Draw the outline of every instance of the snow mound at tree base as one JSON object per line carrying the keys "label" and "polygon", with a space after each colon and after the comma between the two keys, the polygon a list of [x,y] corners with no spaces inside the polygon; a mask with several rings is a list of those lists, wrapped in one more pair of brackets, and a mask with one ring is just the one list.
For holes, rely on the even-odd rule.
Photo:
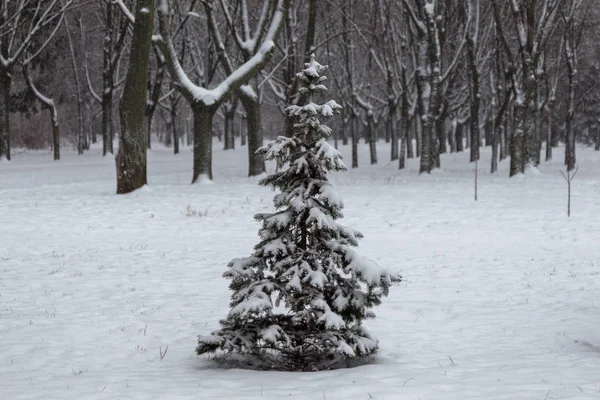
{"label": "snow mound at tree base", "polygon": [[316,359],[311,362],[305,359],[304,362],[296,362],[290,357],[281,356],[271,352],[264,351],[262,354],[242,354],[235,352],[218,352],[209,358],[209,367],[221,369],[236,369],[262,371],[299,372],[316,372],[321,371],[354,368],[377,363],[376,357],[372,355],[360,357],[348,358],[339,355],[335,357],[331,356],[326,359]]}

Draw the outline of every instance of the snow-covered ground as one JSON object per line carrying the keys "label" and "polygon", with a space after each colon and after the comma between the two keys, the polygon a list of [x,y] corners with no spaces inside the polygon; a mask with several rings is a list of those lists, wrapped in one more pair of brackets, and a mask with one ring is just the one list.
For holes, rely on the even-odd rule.
{"label": "snow-covered ground", "polygon": [[[367,326],[380,340],[380,352],[373,364],[348,369],[311,373],[284,373],[218,369],[193,354],[197,335],[211,332],[228,310],[228,282],[220,276],[231,258],[248,255],[258,239],[254,213],[271,209],[272,192],[256,185],[257,179],[246,179],[246,149],[225,152],[215,147],[215,183],[191,186],[191,150],[174,157],[167,148],[154,150],[149,156],[149,187],[127,196],[115,196],[114,160],[91,153],[81,157],[65,150],[62,162],[53,162],[49,153],[24,152],[16,154],[13,161],[0,164],[0,399],[312,399],[317,400],[422,399],[511,399],[600,399],[600,153],[579,148],[579,172],[573,183],[573,216],[566,218],[566,185],[560,174],[562,151],[555,151],[555,161],[519,178],[507,179],[507,162],[502,162],[500,175],[491,177],[487,157],[480,164],[479,202],[473,202],[472,166],[467,163],[468,153],[443,156],[443,169],[429,176],[418,176],[415,160],[401,173],[391,162],[369,167],[366,149],[361,144],[361,168],[332,177],[346,203],[344,223],[360,230],[366,235],[358,251],[406,277],[405,282],[394,288]],[[379,145],[380,159],[389,159],[387,146]]]}

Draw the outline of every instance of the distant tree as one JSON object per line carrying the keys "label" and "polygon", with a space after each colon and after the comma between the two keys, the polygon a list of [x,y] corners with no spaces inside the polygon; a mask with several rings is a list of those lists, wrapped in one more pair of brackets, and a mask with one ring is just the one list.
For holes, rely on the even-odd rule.
{"label": "distant tree", "polygon": [[[192,183],[197,182],[200,178],[212,180],[212,128],[214,115],[224,102],[241,89],[249,97],[256,96],[251,87],[245,85],[264,68],[267,61],[271,58],[275,43],[289,7],[290,0],[264,0],[264,9],[269,12],[264,13],[265,23],[259,25],[262,33],[256,37],[257,43],[252,47],[253,51],[245,61],[235,68],[231,62],[224,62],[230,58],[225,53],[223,42],[218,39],[218,31],[215,27],[213,16],[215,0],[208,0],[203,3],[220,58],[223,62],[226,74],[225,78],[214,88],[208,88],[208,81],[201,84],[194,83],[186,72],[177,56],[170,25],[171,9],[169,0],[159,0],[158,14],[159,28],[161,38],[159,45],[165,57],[165,63],[177,89],[188,102],[191,108],[193,116],[194,148],[194,159]],[[209,66],[205,65],[205,75],[208,75]],[[193,2],[188,14],[193,13]]]}
{"label": "distant tree", "polygon": [[52,130],[52,139],[53,157],[55,161],[60,160],[60,133],[57,108],[54,100],[51,98],[45,95],[37,88],[28,71],[28,62],[25,62],[22,67],[23,75],[28,86],[42,106],[48,110],[50,115]]}
{"label": "distant tree", "polygon": [[362,325],[363,319],[375,317],[370,308],[380,304],[382,297],[388,294],[390,286],[401,279],[358,255],[351,247],[357,246],[362,234],[335,221],[342,217],[343,202],[328,180],[327,173],[346,169],[337,150],[327,142],[332,130],[322,123],[342,109],[333,99],[323,104],[314,103],[315,95],[326,90],[324,84],[326,67],[319,64],[312,58],[298,77],[303,85],[298,91],[306,100],[305,105],[288,107],[289,116],[295,120],[293,137],[281,136],[260,150],[269,160],[277,160],[278,171],[262,180],[259,184],[281,190],[273,199],[277,212],[255,215],[255,219],[262,222],[261,239],[252,256],[231,261],[225,276],[231,279],[232,300],[230,313],[221,323],[221,329],[199,339],[197,354],[222,351],[250,357],[255,366],[289,370],[320,370],[344,359],[366,356],[377,351],[377,341]]}
{"label": "distant tree", "polygon": [[0,159],[5,158],[10,160],[11,154],[9,114],[11,105],[10,100],[14,69],[17,64],[25,65],[38,57],[50,42],[60,27],[67,8],[71,6],[73,0],[64,1],[56,0],[35,0],[30,1],[0,1]]}

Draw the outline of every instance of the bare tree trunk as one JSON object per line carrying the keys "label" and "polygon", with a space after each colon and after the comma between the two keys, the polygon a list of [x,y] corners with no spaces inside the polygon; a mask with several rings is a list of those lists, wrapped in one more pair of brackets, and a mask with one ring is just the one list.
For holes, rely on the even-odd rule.
{"label": "bare tree trunk", "polygon": [[234,125],[235,115],[237,107],[237,99],[234,98],[227,103],[225,107],[224,145],[224,150],[235,149],[235,132]]}
{"label": "bare tree trunk", "polygon": [[247,127],[248,143],[249,165],[248,176],[256,176],[266,172],[263,155],[257,154],[257,150],[263,145],[263,134],[262,129],[260,104],[259,99],[252,96],[249,96],[240,91],[239,98],[245,110]]}
{"label": "bare tree trunk", "polygon": [[509,149],[510,153],[510,177],[524,172],[525,162],[525,154],[524,154],[526,146],[524,125],[526,117],[527,109],[524,104],[517,102],[515,106],[515,122],[516,126],[513,132],[511,132],[511,136]]}
{"label": "bare tree trunk", "polygon": [[85,135],[83,111],[83,98],[79,76],[77,70],[77,66],[75,50],[70,32],[70,28],[68,23],[69,19],[65,16],[65,30],[68,41],[70,56],[70,60],[74,79],[77,98],[78,121],[77,144],[78,154],[83,154],[85,147]]}
{"label": "bare tree trunk", "polygon": [[128,69],[124,88],[119,109],[121,123],[119,149],[115,160],[117,173],[117,194],[124,194],[129,193],[147,184],[146,135],[144,120],[146,112],[147,90],[147,81],[154,15],[154,0],[137,0]]}
{"label": "bare tree trunk", "polygon": [[412,127],[413,122],[413,118],[411,118],[409,114],[408,117],[408,129],[405,135],[406,136],[407,148],[407,159],[411,159],[415,158],[415,154],[413,146],[413,132],[415,136],[417,135],[416,130],[416,120],[415,122],[415,126],[414,131]]}
{"label": "bare tree trunk", "polygon": [[552,119],[550,111],[547,115],[547,123],[546,144],[545,161],[548,162],[552,160],[553,154],[552,135],[553,137],[552,124]]}
{"label": "bare tree trunk", "polygon": [[202,104],[196,104],[192,109],[194,121],[193,126],[193,139],[194,143],[193,160],[193,174],[192,183],[196,183],[202,175],[210,180],[213,180],[212,169],[212,133],[211,133],[213,117],[217,109],[214,107],[208,107]]}
{"label": "bare tree trunk", "polygon": [[395,161],[399,158],[398,135],[396,130],[394,126],[395,118],[395,106],[390,108],[390,113],[387,118],[386,125],[386,134],[391,142],[391,161]]}
{"label": "bare tree trunk", "polygon": [[600,127],[599,125],[596,129],[596,136],[595,151],[600,151]]}
{"label": "bare tree trunk", "polygon": [[10,132],[9,116],[10,110],[10,99],[11,77],[10,72],[0,67],[0,159],[5,158],[10,161],[11,157]]}
{"label": "bare tree trunk", "polygon": [[[410,120],[407,116],[405,117],[404,103],[402,107],[402,112],[403,116],[398,122],[398,130],[400,133],[400,138],[401,142],[400,144],[399,165],[399,169],[404,169],[406,165],[406,162],[408,145],[410,145],[409,140]],[[407,108],[406,113],[409,113]]]}
{"label": "bare tree trunk", "polygon": [[176,104],[178,103],[173,103],[170,110],[170,118],[172,133],[173,146],[173,150],[174,154],[179,154],[180,150],[179,148],[180,140],[177,130],[176,122],[177,120],[177,109]]}
{"label": "bare tree trunk", "polygon": [[451,122],[451,129],[449,137],[450,147],[450,152],[453,153],[457,152],[456,133],[458,125],[458,121],[457,118],[453,118]]}
{"label": "bare tree trunk", "polygon": [[359,138],[357,126],[358,122],[357,117],[353,114],[351,117],[351,123],[352,137],[351,141],[352,151],[352,168],[358,168],[358,146]]}
{"label": "bare tree trunk", "polygon": [[464,125],[463,123],[459,122],[457,122],[456,133],[455,131],[456,151],[460,152],[464,151],[463,137]]}
{"label": "bare tree trunk", "polygon": [[377,135],[374,124],[373,113],[370,109],[367,113],[367,136],[369,144],[370,156],[371,165],[374,165],[378,163],[377,156],[377,151],[376,147],[377,141]]}
{"label": "bare tree trunk", "polygon": [[103,149],[103,156],[110,152],[113,153],[113,131],[112,110],[113,90],[114,84],[113,80],[112,59],[112,36],[114,21],[112,8],[113,2],[106,2],[106,22],[104,42],[103,53],[103,69],[102,76],[103,80],[102,103],[102,127]]}
{"label": "bare tree trunk", "polygon": [[241,146],[245,146],[247,144],[246,127],[246,118],[245,114],[242,114],[241,116],[240,131],[240,144]]}
{"label": "bare tree trunk", "polygon": [[565,31],[565,56],[568,69],[568,77],[569,83],[567,112],[566,119],[566,135],[565,164],[567,167],[567,171],[571,171],[575,169],[576,159],[575,136],[573,128],[573,123],[575,112],[575,101],[576,89],[578,81],[576,43],[571,42],[571,35],[575,35],[575,27],[572,18],[566,20],[568,27]]}
{"label": "bare tree trunk", "polygon": [[[493,121],[492,123],[490,129],[491,135],[490,139],[492,148],[491,173],[493,174],[498,171],[499,141],[498,139],[501,135],[502,123],[497,126]],[[492,117],[492,121],[494,120]]]}
{"label": "bare tree trunk", "polygon": [[467,50],[471,76],[471,87],[470,110],[470,132],[471,136],[470,145],[470,161],[473,162],[480,160],[480,144],[481,138],[479,114],[480,112],[480,76],[477,63],[477,58],[475,46],[473,38],[469,35],[467,39]]}

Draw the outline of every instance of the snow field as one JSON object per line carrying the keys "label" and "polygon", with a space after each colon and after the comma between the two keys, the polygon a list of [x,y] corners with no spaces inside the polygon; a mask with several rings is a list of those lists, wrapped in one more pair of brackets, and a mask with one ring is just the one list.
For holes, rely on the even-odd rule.
{"label": "snow field", "polygon": [[[333,175],[333,185],[343,195],[346,217],[341,222],[366,234],[357,251],[406,278],[375,311],[379,317],[366,325],[380,340],[380,352],[372,364],[349,369],[311,373],[289,373],[218,369],[194,355],[197,334],[208,334],[229,311],[228,281],[220,277],[230,259],[249,255],[258,235],[253,214],[271,210],[272,192],[256,185],[257,179],[246,178],[246,148],[227,153],[215,147],[215,183],[191,186],[191,155],[188,147],[181,156],[173,156],[168,149],[155,149],[149,156],[149,187],[126,196],[115,196],[114,160],[91,153],[81,157],[66,151],[62,162],[52,162],[49,153],[23,152],[0,166],[0,399],[421,399],[600,399],[600,153],[579,148],[580,170],[573,184],[573,214],[566,219],[566,184],[560,175],[562,151],[555,151],[555,160],[522,177],[507,179],[507,161],[497,176],[489,176],[488,151],[480,164],[479,202],[473,202],[472,168],[467,153],[443,156],[442,170],[419,178],[417,161],[411,160],[406,171],[397,171],[395,162],[369,167],[367,148],[361,144],[361,169]],[[381,160],[388,160],[389,147],[379,145]],[[341,147],[348,164],[350,149]]]}

